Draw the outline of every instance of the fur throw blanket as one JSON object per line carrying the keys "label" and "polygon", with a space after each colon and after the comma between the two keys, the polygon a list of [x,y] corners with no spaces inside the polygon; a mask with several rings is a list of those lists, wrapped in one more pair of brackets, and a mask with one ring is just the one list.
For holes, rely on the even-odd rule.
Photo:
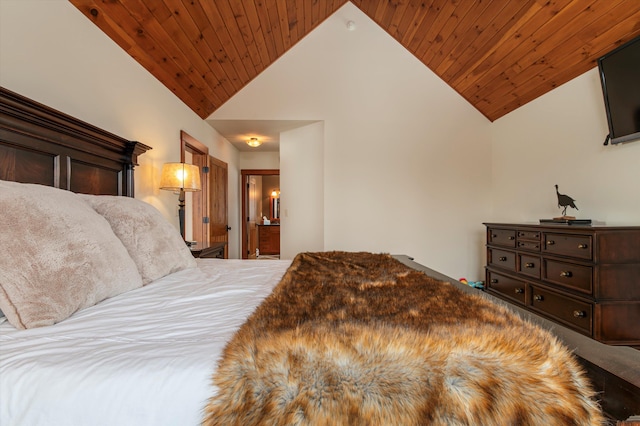
{"label": "fur throw blanket", "polygon": [[217,392],[205,408],[204,425],[591,425],[605,424],[598,406],[594,401],[590,385],[570,353],[549,333],[482,297],[466,294],[448,283],[435,280],[404,265],[390,256],[365,253],[328,252],[299,254],[275,290],[255,311],[227,345],[213,379]]}

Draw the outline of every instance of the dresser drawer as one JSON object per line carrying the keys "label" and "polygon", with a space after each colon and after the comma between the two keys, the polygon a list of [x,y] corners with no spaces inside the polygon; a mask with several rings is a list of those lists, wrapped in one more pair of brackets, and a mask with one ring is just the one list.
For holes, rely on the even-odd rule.
{"label": "dresser drawer", "polygon": [[513,248],[515,248],[516,240],[516,230],[503,229],[491,228],[488,231],[488,241],[490,244]]}
{"label": "dresser drawer", "polygon": [[519,230],[517,233],[518,239],[536,240],[539,241],[540,239],[541,232],[540,231],[528,230]]}
{"label": "dresser drawer", "polygon": [[580,265],[547,259],[545,258],[542,279],[545,281],[588,294],[593,294],[593,268],[589,266]]}
{"label": "dresser drawer", "polygon": [[575,235],[556,233],[544,233],[543,243],[545,253],[554,254],[573,257],[590,260],[593,258],[592,251],[593,253],[592,236],[588,235]]}
{"label": "dresser drawer", "polygon": [[521,281],[496,273],[492,271],[487,271],[487,288],[492,291],[524,305],[526,301],[525,293],[526,287],[525,283]]}
{"label": "dresser drawer", "polygon": [[519,249],[535,251],[540,251],[540,242],[538,241],[523,241],[519,240],[517,244],[517,246]]}
{"label": "dresser drawer", "polygon": [[518,273],[539,279],[541,272],[541,265],[539,256],[532,256],[521,254],[518,257]]}
{"label": "dresser drawer", "polygon": [[488,259],[489,265],[497,267],[511,271],[516,271],[516,256],[514,252],[488,248]]}
{"label": "dresser drawer", "polygon": [[533,309],[553,318],[555,320],[575,329],[591,336],[593,328],[593,305],[589,303],[585,302],[543,289],[534,285],[530,286],[531,296],[530,305]]}

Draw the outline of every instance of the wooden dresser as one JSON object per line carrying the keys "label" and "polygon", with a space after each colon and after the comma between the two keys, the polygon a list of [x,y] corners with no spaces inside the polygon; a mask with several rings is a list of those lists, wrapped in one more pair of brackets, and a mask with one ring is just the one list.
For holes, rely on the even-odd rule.
{"label": "wooden dresser", "polygon": [[640,346],[640,226],[629,227],[485,223],[487,256],[486,275],[487,292],[607,344]]}
{"label": "wooden dresser", "polygon": [[258,225],[258,249],[260,255],[280,255],[280,225],[270,224],[272,225]]}

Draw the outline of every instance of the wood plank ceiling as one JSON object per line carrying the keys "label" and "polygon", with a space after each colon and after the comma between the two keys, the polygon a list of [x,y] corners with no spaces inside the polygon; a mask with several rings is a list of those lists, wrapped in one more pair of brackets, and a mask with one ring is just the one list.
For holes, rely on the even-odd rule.
{"label": "wood plank ceiling", "polygon": [[[640,0],[351,0],[354,4],[492,121],[596,66],[597,58],[640,34]],[[201,117],[206,118],[220,106],[346,2],[346,0],[69,0],[87,17]]]}

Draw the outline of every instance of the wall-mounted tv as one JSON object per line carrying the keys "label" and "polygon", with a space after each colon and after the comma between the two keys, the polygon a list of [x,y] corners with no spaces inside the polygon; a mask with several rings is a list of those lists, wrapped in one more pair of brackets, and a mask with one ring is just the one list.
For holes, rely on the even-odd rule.
{"label": "wall-mounted tv", "polygon": [[636,140],[640,140],[640,37],[639,36],[598,59],[598,65],[603,92],[608,123],[610,133],[605,141],[605,146],[610,138],[612,144]]}

